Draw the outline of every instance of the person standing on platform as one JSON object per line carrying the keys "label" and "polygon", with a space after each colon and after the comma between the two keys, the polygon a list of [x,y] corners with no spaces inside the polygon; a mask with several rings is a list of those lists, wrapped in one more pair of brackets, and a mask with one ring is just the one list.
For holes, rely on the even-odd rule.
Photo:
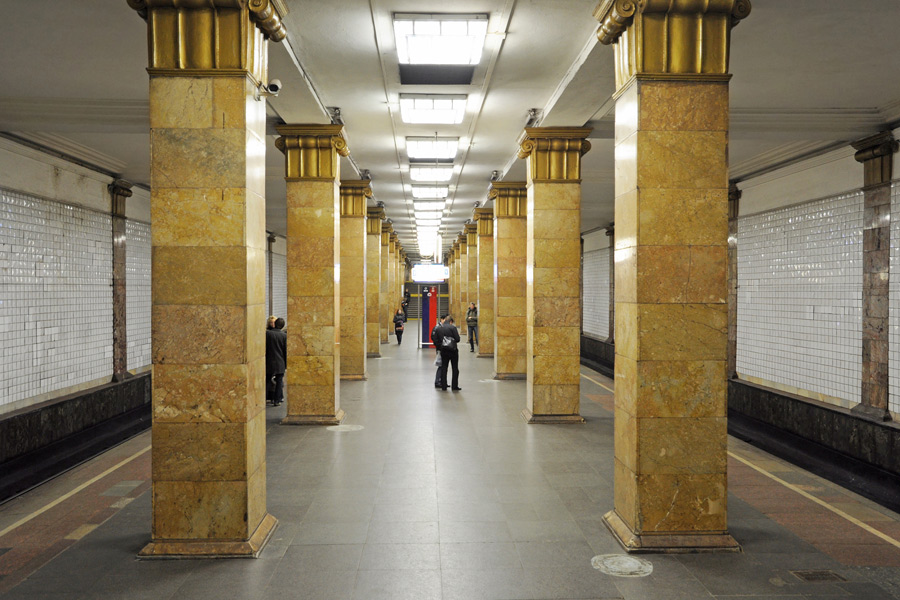
{"label": "person standing on platform", "polygon": [[470,345],[470,352],[474,352],[474,348],[478,341],[478,313],[477,308],[474,302],[471,302],[467,311],[466,320],[468,331],[468,338]]}
{"label": "person standing on platform", "polygon": [[447,368],[452,365],[452,377],[451,390],[456,391],[462,390],[459,386],[459,375],[458,362],[459,358],[458,347],[460,336],[455,324],[453,317],[448,315],[446,319],[439,329],[437,336],[440,340],[441,358],[442,362],[441,367],[441,390],[447,390]]}
{"label": "person standing on platform", "polygon": [[399,346],[402,341],[402,337],[404,328],[404,324],[406,321],[406,316],[402,308],[398,308],[393,318],[395,333],[397,340]]}
{"label": "person standing on platform", "polygon": [[441,373],[440,346],[441,340],[438,336],[439,330],[442,326],[447,316],[446,314],[440,316],[439,321],[432,330],[431,335],[431,339],[436,351],[436,361],[437,367],[435,377],[435,388],[441,388]]}
{"label": "person standing on platform", "polygon": [[[267,398],[272,400],[275,407],[281,404],[284,398],[283,390],[286,365],[286,349],[287,335],[283,330],[285,323],[284,319],[279,317],[275,320],[272,328],[266,330],[266,364]],[[269,398],[269,390],[271,386],[271,398]]]}

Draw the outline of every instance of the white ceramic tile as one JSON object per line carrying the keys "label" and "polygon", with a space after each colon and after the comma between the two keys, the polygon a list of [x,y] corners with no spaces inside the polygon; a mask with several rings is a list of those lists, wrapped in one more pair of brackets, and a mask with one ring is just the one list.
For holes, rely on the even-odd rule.
{"label": "white ceramic tile", "polygon": [[287,320],[287,265],[286,256],[272,252],[271,258],[273,273],[273,303],[273,314],[278,317],[281,317]]}
{"label": "white ceramic tile", "polygon": [[141,222],[128,220],[126,224],[126,320],[128,351],[127,368],[131,370],[151,365],[151,232],[150,225]]}
{"label": "white ceramic tile", "polygon": [[583,313],[583,331],[587,334],[600,339],[606,339],[609,335],[609,247],[583,253],[582,297]]}
{"label": "white ceramic tile", "polygon": [[850,406],[858,403],[861,381],[862,243],[863,195],[859,192],[740,218],[738,224],[738,326],[737,369],[739,373],[843,399]]}

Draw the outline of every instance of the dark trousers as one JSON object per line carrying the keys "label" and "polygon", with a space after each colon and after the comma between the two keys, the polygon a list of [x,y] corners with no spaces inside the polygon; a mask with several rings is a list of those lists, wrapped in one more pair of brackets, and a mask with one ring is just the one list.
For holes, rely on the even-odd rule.
{"label": "dark trousers", "polygon": [[452,388],[459,388],[459,371],[458,366],[459,354],[457,349],[447,350],[441,349],[442,364],[440,368],[440,384],[443,389],[447,389],[447,374],[448,366],[452,364]]}
{"label": "dark trousers", "polygon": [[284,373],[274,374],[274,390],[272,398],[275,405],[282,403],[284,399]]}
{"label": "dark trousers", "polygon": [[474,352],[474,347],[477,342],[478,344],[478,326],[477,325],[473,326],[468,326],[468,338],[471,348]]}
{"label": "dark trousers", "polygon": [[[434,380],[435,387],[441,387],[441,376],[442,366],[437,366],[435,376],[435,382]],[[442,364],[443,366],[443,356],[442,358]]]}
{"label": "dark trousers", "polygon": [[395,329],[395,333],[397,340],[398,344],[400,344],[402,340],[403,330],[401,330]]}

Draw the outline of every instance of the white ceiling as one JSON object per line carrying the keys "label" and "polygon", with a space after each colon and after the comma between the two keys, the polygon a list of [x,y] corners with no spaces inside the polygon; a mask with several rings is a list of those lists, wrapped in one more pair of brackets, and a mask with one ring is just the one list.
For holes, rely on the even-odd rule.
{"label": "white ceiling", "polygon": [[[540,109],[540,125],[593,126],[592,151],[585,157],[583,169],[582,231],[605,226],[613,219],[613,49],[596,43],[595,0],[456,0],[451,4],[429,0],[290,0],[286,42],[270,45],[270,77],[281,79],[285,89],[269,102],[270,123],[329,123],[328,107],[340,107],[351,152],[341,165],[344,179],[359,178],[358,168],[371,171],[376,200],[383,203],[410,256],[417,255],[408,202],[410,183],[403,139],[409,135],[451,135],[465,142],[458,155],[451,214],[444,219],[444,245],[452,243],[477,202],[485,203],[492,170],[499,170],[505,180],[524,180],[524,162],[514,156],[530,108]],[[733,33],[732,59],[730,163],[732,179],[740,180],[900,123],[900,79],[895,75],[900,56],[900,8],[895,0],[753,0],[753,12]],[[124,0],[31,0],[13,17],[0,21],[0,36],[7,51],[0,54],[0,129],[145,186],[149,184],[149,142],[147,118],[146,25]],[[471,86],[400,86],[391,18],[393,12],[447,12],[488,13],[490,36]],[[457,126],[407,126],[399,120],[397,101],[400,93],[469,93],[470,101],[464,122]],[[284,158],[275,148],[272,127],[267,162],[267,230],[285,234]]]}

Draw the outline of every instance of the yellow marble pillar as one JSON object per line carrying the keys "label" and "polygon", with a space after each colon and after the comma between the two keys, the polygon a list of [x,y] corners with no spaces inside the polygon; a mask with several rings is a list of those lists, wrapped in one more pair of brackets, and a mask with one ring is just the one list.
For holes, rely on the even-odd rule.
{"label": "yellow marble pillar", "polygon": [[267,39],[280,40],[285,36],[278,12],[260,13],[234,2],[211,1],[198,8],[172,0],[149,3],[133,0],[129,2],[148,23],[150,88],[149,99],[152,236],[152,540],[139,554],[146,557],[257,556],[278,522],[266,509],[265,378],[265,104],[253,98],[260,81],[266,81]]}
{"label": "yellow marble pillar", "polygon": [[389,315],[390,329],[390,335],[394,335],[394,326],[393,319],[399,306],[396,299],[396,290],[397,272],[396,268],[397,254],[397,234],[391,230],[389,237],[388,288]]}
{"label": "yellow marble pillar", "polygon": [[526,287],[527,229],[526,225],[527,209],[527,191],[525,182],[494,182],[489,193],[494,202],[494,294],[495,326],[494,379],[526,379]]}
{"label": "yellow marble pillar", "polygon": [[367,327],[366,304],[367,230],[366,226],[367,214],[366,200],[372,196],[369,180],[349,180],[341,182],[340,189],[340,254],[341,295],[340,314],[340,378],[346,380],[366,380]]}
{"label": "yellow marble pillar", "polygon": [[615,43],[617,78],[616,108],[615,363],[615,507],[604,520],[627,550],[637,552],[677,552],[740,549],[727,530],[726,417],[728,185],[728,56],[731,27],[751,10],[747,0],[726,0],[700,4],[654,1],[624,5],[618,2],[602,4],[595,14],[602,24],[599,33],[602,43]]}
{"label": "yellow marble pillar", "polygon": [[527,387],[523,417],[530,423],[580,423],[584,420],[580,415],[581,253],[580,226],[581,188],[581,156],[591,148],[586,138],[590,128],[557,127],[553,128],[528,128],[518,156],[527,159],[526,357]]}
{"label": "yellow marble pillar", "polygon": [[469,223],[465,225],[465,231],[467,242],[467,298],[460,315],[460,319],[465,321],[467,311],[470,303],[474,302],[478,306],[478,232],[476,223]]}
{"label": "yellow marble pillar", "polygon": [[494,358],[494,247],[493,208],[475,208],[475,215],[477,231],[477,301],[479,322],[478,329],[478,336],[479,340],[478,353],[479,358]]}
{"label": "yellow marble pillar", "polygon": [[458,237],[459,266],[458,269],[459,293],[457,300],[457,304],[456,311],[453,315],[455,319],[460,335],[467,335],[467,330],[465,320],[466,309],[468,304],[469,283],[468,237],[464,230]]}
{"label": "yellow marble pillar", "polygon": [[384,214],[384,208],[369,208],[367,212],[366,269],[366,349],[367,357],[374,358],[380,357],[381,323],[382,316],[381,303],[381,262],[382,258],[381,231]]}
{"label": "yellow marble pillar", "polygon": [[459,241],[457,237],[451,248],[453,260],[452,264],[450,294],[450,301],[448,309],[451,316],[457,317],[460,299],[461,288],[460,283],[460,258]]}
{"label": "yellow marble pillar", "polygon": [[393,329],[391,312],[390,291],[390,235],[392,231],[392,225],[389,223],[382,223],[381,236],[381,274],[379,304],[379,313],[381,322],[380,333],[380,343],[384,344],[388,343],[390,333]]}
{"label": "yellow marble pillar", "polygon": [[275,144],[285,155],[287,193],[287,246],[288,356],[285,380],[287,411],[283,424],[300,425],[339,424],[345,416],[339,399],[340,357],[340,240],[340,156],[349,154],[340,125],[279,125],[275,128],[281,136]]}

